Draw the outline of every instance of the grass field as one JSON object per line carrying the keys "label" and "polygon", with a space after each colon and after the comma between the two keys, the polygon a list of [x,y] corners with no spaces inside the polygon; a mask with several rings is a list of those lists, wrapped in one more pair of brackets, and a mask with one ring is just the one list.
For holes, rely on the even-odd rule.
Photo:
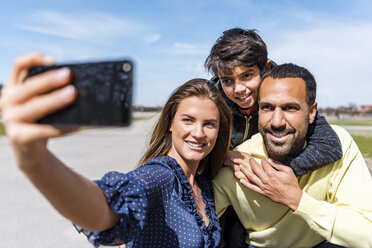
{"label": "grass field", "polygon": [[371,158],[372,158],[372,135],[368,136],[354,135],[352,133],[352,135],[360,150],[364,157]]}
{"label": "grass field", "polygon": [[3,135],[5,135],[5,131],[3,126],[1,122],[0,123],[0,136]]}
{"label": "grass field", "polygon": [[372,126],[372,119],[339,119],[327,118],[328,122],[331,124],[342,126],[351,126],[349,125],[356,126]]}
{"label": "grass field", "polygon": [[[348,130],[354,139],[364,157],[368,158],[372,158],[372,131],[364,130]],[[339,119],[327,118],[330,124],[333,124],[341,126],[372,126],[372,119],[368,118],[363,119],[359,118],[347,119]]]}

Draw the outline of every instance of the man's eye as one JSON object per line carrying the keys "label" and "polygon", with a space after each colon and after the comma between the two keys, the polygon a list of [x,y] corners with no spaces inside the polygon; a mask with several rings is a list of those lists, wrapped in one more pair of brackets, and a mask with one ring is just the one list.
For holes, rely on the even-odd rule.
{"label": "man's eye", "polygon": [[262,107],[261,105],[261,110],[268,111],[268,110],[272,110],[272,107],[269,105],[263,105]]}
{"label": "man's eye", "polygon": [[294,106],[287,106],[282,109],[285,111],[294,111],[298,110],[298,108]]}

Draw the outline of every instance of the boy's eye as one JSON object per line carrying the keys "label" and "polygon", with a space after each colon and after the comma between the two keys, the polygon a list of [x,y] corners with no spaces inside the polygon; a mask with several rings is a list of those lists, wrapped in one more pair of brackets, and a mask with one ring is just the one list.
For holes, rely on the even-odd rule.
{"label": "boy's eye", "polygon": [[253,74],[247,73],[243,75],[243,78],[250,78],[252,75]]}
{"label": "boy's eye", "polygon": [[230,79],[221,79],[221,83],[224,84],[231,84],[232,82],[232,80]]}

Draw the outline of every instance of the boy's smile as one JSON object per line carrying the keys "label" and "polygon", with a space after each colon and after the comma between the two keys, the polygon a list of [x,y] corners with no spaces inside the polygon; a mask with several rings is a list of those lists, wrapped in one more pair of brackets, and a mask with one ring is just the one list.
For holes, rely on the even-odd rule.
{"label": "boy's smile", "polygon": [[222,72],[220,73],[219,78],[224,92],[228,98],[239,106],[239,107],[244,109],[252,107],[257,101],[257,91],[259,84],[261,80],[260,68],[256,65],[251,67],[239,66],[233,68],[230,74],[225,74]]}

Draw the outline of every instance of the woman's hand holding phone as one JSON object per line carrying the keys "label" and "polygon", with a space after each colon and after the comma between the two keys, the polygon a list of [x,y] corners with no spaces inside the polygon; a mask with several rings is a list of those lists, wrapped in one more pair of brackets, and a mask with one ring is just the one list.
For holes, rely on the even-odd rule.
{"label": "woman's hand holding phone", "polygon": [[49,125],[36,124],[39,119],[49,114],[65,107],[73,103],[76,98],[76,90],[73,86],[69,84],[70,78],[70,72],[68,68],[64,68],[51,71],[31,77],[27,77],[29,68],[39,65],[44,65],[46,66],[54,64],[54,60],[50,57],[39,53],[33,53],[17,58],[14,62],[7,84],[4,86],[0,100],[0,108],[2,112],[2,120],[9,138],[13,146],[18,164],[26,168],[36,163],[40,163],[47,153],[46,144],[48,138],[60,136],[72,131],[71,128],[59,128]]}

